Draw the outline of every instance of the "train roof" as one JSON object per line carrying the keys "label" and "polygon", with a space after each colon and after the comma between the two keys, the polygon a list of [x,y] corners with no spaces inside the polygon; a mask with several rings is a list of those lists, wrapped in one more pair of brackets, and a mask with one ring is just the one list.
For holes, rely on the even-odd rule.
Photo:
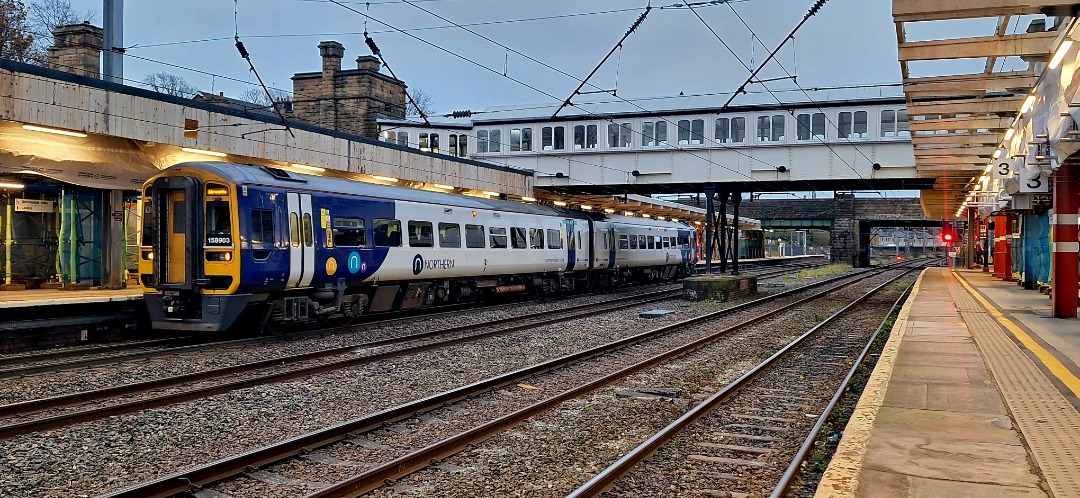
{"label": "train roof", "polygon": [[260,165],[219,162],[186,162],[173,165],[162,173],[181,168],[205,170],[236,184],[277,187],[285,190],[296,189],[375,197],[396,200],[436,204],[472,209],[480,209],[581,219],[598,218],[579,211],[562,208],[429,191],[403,187],[381,185],[341,178],[302,174]]}

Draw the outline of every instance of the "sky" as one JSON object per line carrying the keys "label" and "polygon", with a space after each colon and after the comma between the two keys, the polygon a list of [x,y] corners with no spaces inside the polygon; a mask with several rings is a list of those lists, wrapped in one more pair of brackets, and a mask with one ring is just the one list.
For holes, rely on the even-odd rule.
{"label": "sky", "polygon": [[[414,89],[419,88],[432,97],[437,114],[502,105],[550,104],[565,99],[609,52],[648,4],[647,0],[531,1],[507,0],[402,0],[342,1],[348,8],[323,0],[127,0],[124,13],[125,77],[133,85],[150,73],[163,72],[179,75],[201,90],[238,96],[257,82],[233,45],[235,34],[243,41],[258,72],[269,86],[290,91],[292,74],[321,70],[317,43],[333,39],[347,47],[343,66],[351,69],[357,56],[370,54],[361,35],[367,29],[396,75]],[[590,89],[616,90],[624,98],[721,93],[734,91],[750,75],[744,64],[757,66],[802,19],[813,2],[806,0],[734,0],[729,4],[703,4],[694,8],[720,39],[688,8],[671,8],[672,0],[656,3],[646,19],[590,80]],[[762,80],[796,74],[803,88],[900,82],[900,73],[890,1],[883,0],[829,0],[776,57],[786,68],[771,64],[760,73]],[[102,25],[102,0],[71,0],[76,12],[93,11],[95,24]],[[789,79],[767,84],[773,90],[794,87]],[[476,35],[436,16],[467,26]],[[526,55],[570,76],[528,59]]]}

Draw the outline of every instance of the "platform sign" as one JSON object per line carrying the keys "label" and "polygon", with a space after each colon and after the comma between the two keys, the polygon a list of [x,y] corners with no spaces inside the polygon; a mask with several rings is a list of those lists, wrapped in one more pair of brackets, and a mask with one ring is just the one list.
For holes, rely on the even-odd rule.
{"label": "platform sign", "polygon": [[54,205],[55,205],[54,201],[46,200],[24,199],[15,198],[15,211],[20,212],[52,213],[55,209]]}
{"label": "platform sign", "polygon": [[1049,192],[1049,179],[1046,172],[1041,172],[1039,177],[1034,179],[1028,180],[1022,175],[1017,178],[1019,185],[1019,193],[1045,193]]}

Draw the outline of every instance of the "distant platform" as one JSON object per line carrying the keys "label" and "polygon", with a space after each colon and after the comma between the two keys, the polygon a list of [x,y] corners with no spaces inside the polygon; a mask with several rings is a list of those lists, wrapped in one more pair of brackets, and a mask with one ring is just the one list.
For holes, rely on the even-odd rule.
{"label": "distant platform", "polygon": [[6,309],[43,306],[55,306],[140,300],[144,292],[140,287],[115,290],[94,289],[78,290],[40,289],[13,291],[0,291],[0,309]]}
{"label": "distant platform", "polygon": [[895,323],[892,334],[845,430],[836,452],[817,489],[816,497],[860,497],[1013,496],[1017,497],[1080,496],[1080,336],[1080,319],[1052,319],[1048,297],[1005,283],[979,271],[930,268],[923,272]]}

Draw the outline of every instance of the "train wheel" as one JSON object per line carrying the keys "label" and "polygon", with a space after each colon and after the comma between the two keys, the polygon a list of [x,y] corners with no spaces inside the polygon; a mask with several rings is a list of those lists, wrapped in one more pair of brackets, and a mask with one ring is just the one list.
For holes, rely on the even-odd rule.
{"label": "train wheel", "polygon": [[277,302],[272,302],[266,305],[266,309],[260,322],[260,333],[266,335],[271,335],[278,336],[287,334],[288,324],[278,319],[284,314],[283,303],[279,301]]}

